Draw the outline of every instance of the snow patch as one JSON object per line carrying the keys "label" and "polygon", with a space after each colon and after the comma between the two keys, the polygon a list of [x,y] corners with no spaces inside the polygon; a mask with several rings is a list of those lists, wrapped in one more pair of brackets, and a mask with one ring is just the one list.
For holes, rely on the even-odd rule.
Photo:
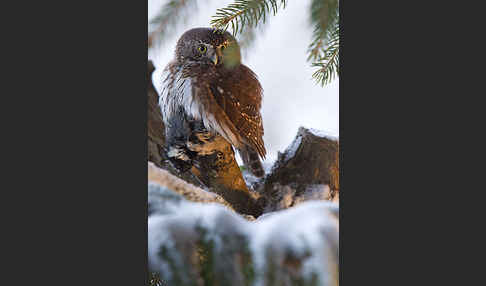
{"label": "snow patch", "polygon": [[[268,270],[270,260],[279,265],[284,264],[289,257],[294,257],[303,261],[302,272],[304,277],[310,277],[314,272],[320,282],[316,285],[337,285],[338,276],[337,267],[338,263],[339,223],[337,218],[329,215],[333,206],[331,202],[308,202],[293,208],[275,213],[263,219],[258,219],[254,223],[252,246],[252,252],[256,254],[256,269]],[[262,276],[255,285],[266,285],[266,280]],[[283,269],[276,271],[282,275]]]}
{"label": "snow patch", "polygon": [[262,162],[262,164],[265,174],[266,175],[270,173],[274,164],[276,160],[275,158],[270,159],[270,158]]}
{"label": "snow patch", "polygon": [[339,136],[329,131],[325,131],[312,128],[308,128],[309,132],[318,137],[325,138],[334,141],[339,141]]}
{"label": "snow patch", "polygon": [[294,157],[296,152],[300,146],[300,145],[302,141],[302,136],[298,136],[286,150],[284,151],[285,157],[283,161],[284,162],[288,161],[289,160]]}

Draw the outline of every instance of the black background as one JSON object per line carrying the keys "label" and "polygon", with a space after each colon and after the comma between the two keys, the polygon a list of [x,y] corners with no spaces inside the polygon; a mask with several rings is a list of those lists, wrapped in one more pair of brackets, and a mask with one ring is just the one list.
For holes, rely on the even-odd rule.
{"label": "black background", "polygon": [[[2,7],[3,14],[13,14],[15,20],[2,20],[4,69],[2,85],[2,195],[3,276],[15,282],[3,285],[146,285],[147,242],[146,207],[147,194],[146,113],[147,1],[120,1],[109,3],[83,1],[79,2],[33,3]],[[472,207],[471,190],[482,191],[463,179],[481,174],[467,172],[466,153],[474,141],[467,136],[475,131],[458,120],[471,117],[482,125],[471,109],[465,109],[458,100],[468,94],[484,95],[484,90],[458,81],[472,82],[467,68],[453,66],[466,62],[457,35],[467,30],[455,20],[459,7],[449,7],[391,1],[341,1],[341,73],[340,77],[341,221],[340,225],[341,285],[437,285],[439,278],[455,285],[467,285],[471,276],[459,274],[459,269],[467,269],[465,254],[475,252],[464,249],[471,244],[455,240],[461,236],[469,241],[475,236],[464,234],[467,230],[480,228],[466,225],[472,218],[479,217],[481,208]],[[464,220],[462,206],[469,210]]]}

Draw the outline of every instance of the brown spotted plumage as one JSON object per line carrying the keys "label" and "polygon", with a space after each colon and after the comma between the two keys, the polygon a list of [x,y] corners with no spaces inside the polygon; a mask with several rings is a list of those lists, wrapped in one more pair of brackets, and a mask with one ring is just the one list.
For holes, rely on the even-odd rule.
{"label": "brown spotted plumage", "polygon": [[[187,152],[187,132],[194,132],[193,128],[199,128],[199,131],[221,136],[237,148],[246,166],[256,175],[260,177],[264,175],[260,158],[265,158],[266,152],[263,140],[264,131],[260,112],[262,97],[262,88],[255,74],[246,66],[241,64],[239,47],[235,39],[227,32],[223,32],[207,28],[195,28],[184,33],[179,40],[176,47],[175,59],[164,69],[163,80],[163,88],[160,98],[160,104],[168,137],[174,134],[175,138],[169,138],[167,149],[169,157],[187,161],[191,156],[191,152]],[[185,131],[174,130],[176,128],[189,128]],[[186,122],[192,122],[194,126]]]}

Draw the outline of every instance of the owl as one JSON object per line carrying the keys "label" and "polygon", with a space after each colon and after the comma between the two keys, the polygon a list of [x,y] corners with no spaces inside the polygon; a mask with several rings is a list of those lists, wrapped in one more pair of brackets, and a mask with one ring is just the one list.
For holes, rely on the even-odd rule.
{"label": "owl", "polygon": [[260,177],[264,175],[261,160],[265,158],[266,152],[263,140],[264,131],[260,112],[263,90],[254,72],[249,68],[241,63],[240,49],[236,40],[230,33],[208,28],[195,28],[185,32],[178,41],[176,46],[175,57],[164,69],[162,75],[162,90],[159,98],[159,102],[166,131],[166,155],[170,162],[181,172],[190,168],[195,157],[210,152],[212,144],[217,144],[218,140],[226,140],[239,152],[244,164],[255,176]]}

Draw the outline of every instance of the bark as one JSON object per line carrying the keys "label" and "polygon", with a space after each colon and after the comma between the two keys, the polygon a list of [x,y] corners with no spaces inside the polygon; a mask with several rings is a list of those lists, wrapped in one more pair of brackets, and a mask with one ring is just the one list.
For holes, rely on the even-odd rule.
{"label": "bark", "polygon": [[272,211],[292,206],[299,202],[314,199],[319,199],[332,200],[338,203],[339,181],[339,143],[337,139],[330,136],[326,136],[315,131],[301,127],[298,131],[296,138],[284,153],[279,153],[278,158],[271,170],[270,174],[266,176],[260,191],[266,196],[269,202],[267,206],[267,211]]}

